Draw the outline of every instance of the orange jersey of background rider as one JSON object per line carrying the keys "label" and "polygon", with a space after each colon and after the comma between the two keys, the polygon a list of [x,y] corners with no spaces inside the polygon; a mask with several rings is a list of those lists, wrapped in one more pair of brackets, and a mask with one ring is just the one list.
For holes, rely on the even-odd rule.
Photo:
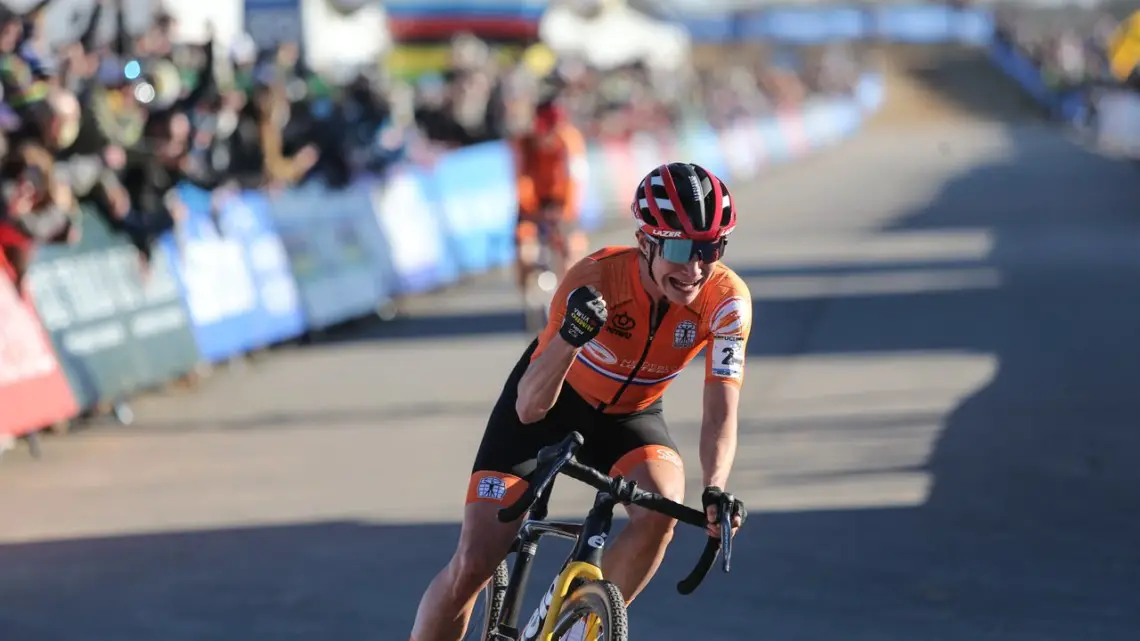
{"label": "orange jersey of background rider", "polygon": [[629,413],[644,409],[662,396],[667,386],[702,349],[707,349],[705,380],[740,385],[743,379],[746,342],[751,330],[751,294],[742,279],[720,261],[711,265],[712,272],[695,300],[690,305],[680,306],[652,301],[642,285],[639,274],[640,251],[635,247],[614,247],[601,249],[578,262],[568,271],[553,299],[549,322],[540,336],[532,361],[557,337],[566,311],[566,301],[573,290],[584,285],[594,285],[606,302],[609,319],[597,338],[580,351],[565,380],[584,399],[607,413]]}
{"label": "orange jersey of background rider", "polygon": [[553,204],[559,206],[561,219],[572,219],[577,216],[582,186],[579,176],[585,161],[586,145],[582,135],[570,122],[561,122],[551,128],[550,134],[543,139],[529,135],[513,140],[511,144],[515,158],[520,212],[525,216],[537,215],[542,204]]}

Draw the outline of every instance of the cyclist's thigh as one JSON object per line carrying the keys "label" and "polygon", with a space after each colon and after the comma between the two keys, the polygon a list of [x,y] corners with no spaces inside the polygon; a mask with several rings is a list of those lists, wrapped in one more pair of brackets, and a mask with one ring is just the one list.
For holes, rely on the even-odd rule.
{"label": "cyclist's thigh", "polygon": [[519,527],[518,523],[502,523],[498,521],[497,513],[501,506],[491,502],[473,502],[465,506],[457,553],[468,571],[482,579],[490,577],[495,567],[507,554]]}
{"label": "cyclist's thigh", "polygon": [[530,357],[537,345],[537,338],[526,351],[510,375],[488,421],[483,438],[475,458],[467,494],[467,504],[490,503],[498,508],[509,505],[522,494],[526,487],[525,477],[535,469],[537,452],[545,446],[556,443],[572,430],[574,410],[573,402],[577,397],[564,385],[562,394],[543,420],[530,424],[522,424],[515,409],[518,385],[530,361]]}
{"label": "cyclist's thigh", "polygon": [[636,481],[642,489],[660,493],[673,500],[682,501],[684,496],[684,472],[682,459],[668,431],[662,412],[662,405],[659,401],[646,410],[631,415],[617,416],[608,415],[594,438],[596,448],[590,452],[588,462],[583,456],[583,461],[614,476],[619,475]]}

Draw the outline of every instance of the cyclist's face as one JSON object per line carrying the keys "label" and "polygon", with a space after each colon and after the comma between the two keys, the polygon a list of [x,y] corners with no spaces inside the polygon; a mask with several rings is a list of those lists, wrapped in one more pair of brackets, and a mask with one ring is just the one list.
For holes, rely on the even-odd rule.
{"label": "cyclist's face", "polygon": [[[673,262],[665,259],[658,247],[656,257],[652,262],[652,281],[657,284],[661,294],[671,303],[677,305],[687,305],[693,302],[699,294],[712,270],[712,264],[703,262],[696,256],[683,263]],[[643,252],[648,252],[651,241],[643,238]]]}

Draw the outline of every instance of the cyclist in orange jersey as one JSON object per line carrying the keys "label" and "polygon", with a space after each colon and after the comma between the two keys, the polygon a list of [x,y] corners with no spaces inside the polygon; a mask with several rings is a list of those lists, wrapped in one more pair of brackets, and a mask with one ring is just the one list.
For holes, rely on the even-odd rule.
{"label": "cyclist in orange jersey", "polygon": [[[411,636],[416,641],[457,641],[463,636],[477,594],[506,554],[520,523],[499,524],[497,510],[515,501],[526,487],[526,477],[536,466],[535,453],[577,429],[585,438],[577,457],[586,464],[635,481],[639,487],[682,502],[684,493],[683,461],[666,428],[661,398],[668,385],[703,350],[706,356],[699,456],[710,535],[718,537],[716,505],[725,496],[734,504],[734,533],[746,513],[743,504],[724,491],[735,454],[739,397],[744,373],[745,347],[751,328],[752,299],[744,281],[720,261],[737,217],[728,189],[714,174],[695,164],[675,163],[656,167],[637,186],[631,210],[639,225],[636,247],[607,247],[579,261],[569,270],[556,292],[548,325],[515,365],[491,414],[473,466],[458,547],[447,566],[434,578],[421,601]],[[667,517],[630,506],[628,526],[606,547],[602,572],[632,601],[656,572],[676,523]]]}
{"label": "cyclist in orange jersey", "polygon": [[538,257],[538,225],[544,221],[549,231],[547,239],[555,256],[555,263],[551,266],[560,281],[567,267],[584,255],[587,245],[587,237],[577,226],[581,198],[582,180],[580,174],[585,168],[586,145],[583,136],[566,117],[562,109],[551,100],[545,100],[535,108],[532,131],[510,141],[515,160],[518,186],[519,215],[516,231],[516,245],[518,249],[517,275],[520,288],[525,287],[525,280]]}

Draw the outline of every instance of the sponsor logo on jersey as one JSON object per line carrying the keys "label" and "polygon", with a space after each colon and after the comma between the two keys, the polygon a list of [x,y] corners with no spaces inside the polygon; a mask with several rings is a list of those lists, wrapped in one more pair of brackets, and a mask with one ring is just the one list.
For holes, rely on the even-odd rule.
{"label": "sponsor logo on jersey", "polygon": [[595,339],[585,345],[584,350],[591,359],[602,364],[613,365],[618,362],[617,356],[609,349],[599,343]]}
{"label": "sponsor logo on jersey", "polygon": [[625,312],[621,312],[610,317],[610,322],[606,325],[606,329],[609,333],[628,339],[632,337],[631,331],[636,325],[636,321]]}
{"label": "sponsor logo on jersey", "polygon": [[[670,366],[648,362],[644,362],[638,370],[639,374],[660,375],[664,375],[671,374],[678,370]],[[622,359],[619,367],[631,370],[637,366],[638,361],[634,359]]]}

